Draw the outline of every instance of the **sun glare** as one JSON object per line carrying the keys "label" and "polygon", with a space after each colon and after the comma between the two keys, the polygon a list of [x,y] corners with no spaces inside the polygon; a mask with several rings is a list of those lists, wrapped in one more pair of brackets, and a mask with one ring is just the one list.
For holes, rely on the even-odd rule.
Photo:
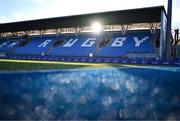
{"label": "sun glare", "polygon": [[92,25],[92,31],[95,33],[100,33],[102,30],[102,24],[101,24],[98,22],[94,22]]}

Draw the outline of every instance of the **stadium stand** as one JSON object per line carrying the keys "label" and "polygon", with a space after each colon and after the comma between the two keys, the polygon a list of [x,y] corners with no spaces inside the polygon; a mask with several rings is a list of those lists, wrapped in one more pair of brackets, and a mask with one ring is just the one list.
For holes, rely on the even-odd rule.
{"label": "stadium stand", "polygon": [[149,53],[149,54],[154,52],[154,48],[152,42],[152,34],[149,32],[134,32],[130,33],[126,33],[125,35],[119,34],[117,33],[113,35],[113,39],[112,43],[107,46],[103,48],[102,49],[98,54],[97,52],[97,56],[102,57],[116,57],[125,56],[126,54],[133,53]]}
{"label": "stadium stand", "polygon": [[[42,36],[38,36],[34,37],[34,36],[25,37],[22,39],[15,41],[18,43],[15,49],[6,48],[14,42],[9,40],[6,45],[2,43],[2,47],[6,49],[6,57],[12,59],[20,59],[43,60],[71,61],[94,62],[101,62],[124,63],[138,63],[140,62],[147,63],[155,61],[158,55],[154,55],[155,48],[153,44],[152,38],[153,34],[148,30],[140,31],[128,31],[125,35],[120,32],[113,32],[109,34],[111,32],[101,34],[99,35],[90,33],[78,34],[80,35],[72,34],[68,34],[68,37],[66,34],[57,36],[57,35]],[[131,61],[123,58],[131,58]],[[89,55],[92,54],[92,56]]]}
{"label": "stadium stand", "polygon": [[59,37],[61,38],[57,39],[57,41],[56,41],[50,46],[46,52],[45,53],[44,51],[45,55],[49,55],[50,52],[64,43],[66,41],[62,38],[64,37]]}
{"label": "stadium stand", "polygon": [[16,39],[17,40],[7,40],[5,41],[1,40],[3,41],[0,45],[0,52],[3,53],[8,53],[12,51],[16,48],[18,47],[19,43],[20,40]]}
{"label": "stadium stand", "polygon": [[22,47],[16,49],[13,54],[18,55],[43,55],[43,54],[53,42],[53,41],[57,39],[57,37],[55,36],[42,36],[44,37],[40,36],[36,36],[38,37],[29,37],[29,39],[33,40],[28,44]]}
{"label": "stadium stand", "polygon": [[[4,38],[0,38],[0,58],[13,59],[43,60],[66,61],[94,62],[128,63],[155,64],[167,64],[176,63],[180,65],[180,62],[173,59],[178,57],[179,57],[179,47],[174,47],[178,52],[174,53],[174,57],[172,59],[171,52],[171,45],[170,40],[166,40],[166,22],[167,18],[165,10],[163,6],[156,7],[144,8],[118,11],[113,11],[80,15],[69,16],[36,20],[17,22],[9,23],[5,23],[0,25],[0,35]],[[94,33],[92,24],[100,21],[102,28],[100,33]],[[12,39],[11,37],[15,36],[19,37],[19,33],[24,33],[24,35],[19,38]]]}
{"label": "stadium stand", "polygon": [[95,50],[97,38],[92,36],[93,35],[82,34],[80,35],[69,35],[66,39],[64,44],[62,45],[61,45],[53,50],[52,51],[50,54],[50,55],[61,56],[76,56],[81,57],[85,56],[86,57],[90,55],[88,54],[94,51],[92,50]]}
{"label": "stadium stand", "polygon": [[[127,54],[134,53],[134,54],[138,53],[143,54],[145,53],[150,54],[154,53],[154,47],[152,43],[152,35],[150,32],[146,31],[142,31],[140,32],[131,32],[124,35],[118,32],[112,34],[111,38],[106,38],[102,39],[105,35],[104,36],[105,33],[101,35],[89,34],[81,34],[79,35],[71,34],[68,36],[64,35],[60,36],[57,37],[56,35],[52,36],[42,36],[32,37],[26,38],[26,40],[22,39],[22,40],[11,41],[5,42],[1,44],[1,52],[10,52],[6,54],[15,55],[32,55],[47,56],[74,57],[89,57],[90,53],[94,54],[94,57],[121,57],[126,55]],[[102,48],[97,52],[97,48]],[[31,40],[31,42],[28,41]]]}

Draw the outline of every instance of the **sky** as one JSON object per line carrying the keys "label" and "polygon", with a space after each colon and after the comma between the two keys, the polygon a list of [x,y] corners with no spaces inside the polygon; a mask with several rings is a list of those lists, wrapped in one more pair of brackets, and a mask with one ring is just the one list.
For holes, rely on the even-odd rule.
{"label": "sky", "polygon": [[[72,15],[90,13],[108,11],[118,10],[129,9],[145,7],[149,7],[163,5],[167,8],[167,0],[0,0],[0,23],[5,23],[19,21],[29,20],[45,18]],[[173,29],[180,28],[180,0],[173,0],[173,12],[172,27]]]}

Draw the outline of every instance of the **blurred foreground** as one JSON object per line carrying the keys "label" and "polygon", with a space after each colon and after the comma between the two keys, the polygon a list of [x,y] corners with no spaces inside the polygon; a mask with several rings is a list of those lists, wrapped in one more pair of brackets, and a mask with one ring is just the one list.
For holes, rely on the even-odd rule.
{"label": "blurred foreground", "polygon": [[113,67],[103,68],[94,68],[90,69],[86,68],[76,69],[71,69],[55,71],[17,72],[0,72],[0,79],[0,119],[11,119],[15,120],[22,119],[40,120],[47,119],[67,119],[76,120],[90,119],[97,120],[95,119],[103,120],[138,119],[151,120],[170,119],[168,120],[180,119],[180,69],[177,67],[152,67],[121,67],[117,68]]}

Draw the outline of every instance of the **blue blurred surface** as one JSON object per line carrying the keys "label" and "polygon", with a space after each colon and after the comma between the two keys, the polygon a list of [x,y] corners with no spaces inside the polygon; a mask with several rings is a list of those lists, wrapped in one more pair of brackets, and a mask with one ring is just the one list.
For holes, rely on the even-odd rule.
{"label": "blue blurred surface", "polygon": [[87,69],[76,69],[48,71],[24,72],[0,72],[0,119],[29,119],[33,120],[48,119],[70,119],[74,120],[93,119],[105,120],[136,119],[152,120],[169,119],[180,119],[180,69],[177,67],[160,67],[146,67],[136,68],[126,67],[114,68],[114,67],[98,69],[99,68]]}

